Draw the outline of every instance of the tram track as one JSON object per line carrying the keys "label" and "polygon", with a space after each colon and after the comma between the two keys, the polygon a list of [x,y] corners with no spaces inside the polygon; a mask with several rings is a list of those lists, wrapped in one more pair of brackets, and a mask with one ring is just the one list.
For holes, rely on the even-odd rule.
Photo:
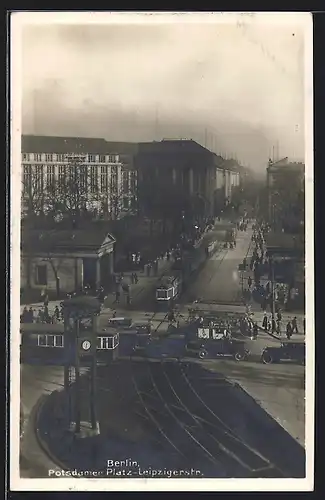
{"label": "tram track", "polygon": [[[202,407],[206,409],[207,413],[212,416],[205,421],[209,427],[214,427],[221,431],[225,437],[229,438],[232,442],[242,446],[243,450],[247,450],[254,455],[259,458],[264,462],[264,466],[256,469],[248,467],[252,473],[260,472],[263,470],[267,470],[279,473],[276,477],[289,477],[284,471],[280,469],[268,459],[265,457],[257,450],[251,446],[222,420],[201,397],[195,389],[191,383],[184,370],[181,365],[181,374],[184,380],[193,394],[202,405]],[[275,477],[274,475],[270,477]]]}
{"label": "tram track", "polygon": [[[263,477],[285,477],[284,473],[276,466],[234,432],[204,401],[196,391],[179,363],[152,363],[148,362],[146,368],[146,391],[142,391],[134,379],[139,400],[146,413],[145,418],[151,421],[168,443],[183,457],[194,457],[201,456],[201,459],[220,470],[228,469],[235,472],[235,477],[260,477],[257,475],[263,473]],[[177,425],[173,427],[173,437],[165,429],[172,422]],[[168,373],[164,367],[178,367]],[[175,436],[177,436],[177,447],[175,443]],[[161,418],[165,423],[161,424]]]}

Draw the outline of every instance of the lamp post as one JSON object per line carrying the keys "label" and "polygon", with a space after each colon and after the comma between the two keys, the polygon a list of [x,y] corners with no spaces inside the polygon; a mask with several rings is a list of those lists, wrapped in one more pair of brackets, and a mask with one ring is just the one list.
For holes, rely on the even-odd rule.
{"label": "lamp post", "polygon": [[273,256],[270,257],[271,277],[271,304],[272,324],[272,333],[274,333],[275,317],[275,296],[274,279],[275,281],[274,274],[274,263]]}

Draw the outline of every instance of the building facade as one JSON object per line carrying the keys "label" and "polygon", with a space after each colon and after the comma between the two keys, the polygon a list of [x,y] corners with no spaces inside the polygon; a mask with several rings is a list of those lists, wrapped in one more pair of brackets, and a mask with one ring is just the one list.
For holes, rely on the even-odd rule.
{"label": "building facade", "polygon": [[[133,198],[136,194],[136,176],[127,165],[123,164],[119,154],[110,149],[110,144],[103,139],[58,137],[46,136],[23,136],[21,149],[22,173],[22,216],[31,211],[37,213],[46,212],[55,199],[57,204],[61,197],[62,204],[70,202],[70,209],[73,201],[76,209],[87,209],[110,219],[117,219],[129,212],[134,204]],[[69,190],[69,186],[75,187]]]}
{"label": "building facade", "polygon": [[216,197],[222,204],[230,201],[233,187],[239,185],[239,173],[229,168],[225,168],[223,159],[194,141],[190,140],[164,140],[159,142],[145,143],[139,143],[138,151],[135,157],[139,188],[148,192],[153,189],[165,188],[170,196],[183,193],[188,196],[201,199],[205,216],[215,216],[217,211]]}
{"label": "building facade", "polygon": [[111,284],[114,271],[114,252],[115,238],[108,232],[103,221],[101,227],[96,227],[99,222],[88,228],[73,230],[60,229],[46,230],[31,230],[25,231],[22,227],[21,244],[21,267],[20,271],[21,281],[21,288],[40,292],[44,290],[57,295],[82,289],[86,286],[97,289],[101,286],[108,288]]}
{"label": "building facade", "polygon": [[286,230],[290,232],[292,228],[304,228],[304,194],[305,172],[305,165],[302,163],[290,162],[288,158],[285,158],[276,162],[269,160],[267,168],[267,187],[268,209],[268,221],[275,230]]}

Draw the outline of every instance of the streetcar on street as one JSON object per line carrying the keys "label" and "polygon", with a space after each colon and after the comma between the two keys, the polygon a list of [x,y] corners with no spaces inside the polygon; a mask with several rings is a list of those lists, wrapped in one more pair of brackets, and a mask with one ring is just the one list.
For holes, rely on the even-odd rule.
{"label": "streetcar on street", "polygon": [[174,305],[176,298],[181,294],[182,288],[182,278],[180,273],[176,273],[169,276],[163,276],[160,283],[156,289],[156,304],[158,309],[166,311],[171,310]]}

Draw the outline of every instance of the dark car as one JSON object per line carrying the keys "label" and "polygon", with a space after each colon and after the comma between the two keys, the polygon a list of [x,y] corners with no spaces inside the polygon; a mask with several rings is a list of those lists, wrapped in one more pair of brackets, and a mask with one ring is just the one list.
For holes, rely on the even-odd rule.
{"label": "dark car", "polygon": [[229,357],[234,359],[237,361],[241,361],[247,359],[250,353],[248,349],[246,349],[244,342],[234,340],[232,339],[224,338],[220,340],[204,339],[198,339],[187,342],[186,346],[186,350],[202,359],[207,358],[205,357],[220,358]]}
{"label": "dark car", "polygon": [[275,347],[266,346],[263,351],[261,356],[261,360],[264,364],[268,364],[276,362],[280,362],[286,360],[295,361],[303,365],[305,364],[305,342],[286,342],[280,344],[282,345]]}
{"label": "dark car", "polygon": [[135,344],[133,350],[135,352],[144,351],[147,347],[151,342],[152,338],[150,333],[143,333],[138,332],[137,331]]}

